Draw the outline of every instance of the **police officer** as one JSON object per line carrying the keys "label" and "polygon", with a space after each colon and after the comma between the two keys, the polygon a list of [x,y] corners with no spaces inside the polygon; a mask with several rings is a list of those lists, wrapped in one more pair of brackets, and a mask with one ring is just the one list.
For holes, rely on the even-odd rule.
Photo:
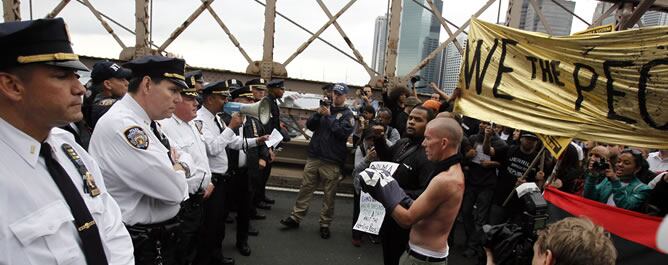
{"label": "police officer", "polygon": [[261,78],[256,78],[250,80],[246,82],[244,86],[248,88],[252,91],[253,99],[255,102],[259,101],[265,97],[266,96],[267,88],[267,83],[265,79]]}
{"label": "police officer", "polygon": [[188,195],[186,179],[189,175],[188,166],[178,160],[176,153],[171,151],[170,143],[158,127],[155,121],[171,117],[176,105],[182,101],[180,93],[182,89],[188,89],[183,79],[185,60],[158,56],[146,56],[124,64],[134,72],[128,90],[128,94],[115,104],[110,109],[98,122],[91,138],[90,153],[99,163],[111,194],[118,203],[123,213],[123,221],[134,240],[136,264],[151,264],[156,263],[175,264],[174,250],[176,246],[176,234],[179,224],[177,214],[180,209],[180,204]]}
{"label": "police officer", "polygon": [[194,258],[197,233],[200,227],[203,213],[202,202],[213,192],[213,186],[210,181],[211,175],[202,133],[202,122],[192,121],[196,117],[198,104],[196,100],[198,94],[195,87],[189,84],[189,88],[181,91],[182,101],[177,104],[174,114],[170,117],[159,122],[164,133],[170,140],[170,146],[180,153],[179,161],[185,162],[190,168],[190,174],[187,180],[188,186],[189,198],[181,204],[181,209],[179,213],[179,218],[181,222],[177,260],[178,264],[190,264]]}
{"label": "police officer", "polygon": [[[270,134],[272,133],[274,129],[281,131],[280,122],[280,109],[276,100],[282,99],[285,89],[283,80],[278,79],[268,82],[267,87],[267,97],[271,103],[271,117],[269,122],[265,126],[265,131]],[[256,195],[262,198],[262,203],[257,203],[258,208],[265,209],[270,209],[270,204],[274,204],[276,201],[266,196],[266,183],[270,175],[271,175],[272,163],[275,158],[275,151],[273,147],[269,149],[270,158],[266,167],[263,173],[263,182],[264,184],[262,188],[257,191],[261,194]],[[289,141],[289,137],[284,137],[283,141]]]}
{"label": "police officer", "polygon": [[81,98],[85,91],[78,79],[77,71],[89,71],[72,51],[63,18],[0,23],[0,134],[2,138],[0,142],[0,195],[1,228],[0,264],[134,264],[131,240],[121,221],[121,210],[106,190],[99,167],[84,149],[76,143],[72,135],[56,127],[82,119]]}
{"label": "police officer", "polygon": [[212,259],[223,264],[233,264],[235,260],[223,256],[220,247],[224,237],[225,227],[224,217],[225,197],[224,187],[229,182],[228,167],[228,160],[226,149],[228,147],[238,150],[245,144],[247,148],[252,148],[267,141],[267,136],[243,140],[233,132],[242,125],[242,119],[238,113],[232,115],[228,123],[223,122],[218,113],[222,111],[230,96],[229,87],[233,85],[241,86],[241,83],[227,83],[223,81],[211,83],[205,86],[203,92],[203,107],[198,110],[196,120],[201,121],[203,134],[212,175],[212,182],[215,187],[209,199],[205,201],[204,210],[204,220],[196,258],[194,264],[209,264]]}
{"label": "police officer", "polygon": [[94,64],[91,74],[91,80],[88,88],[91,94],[90,98],[92,98],[90,106],[84,106],[84,114],[86,121],[90,128],[94,128],[99,118],[109,110],[114,103],[122,98],[127,93],[129,81],[128,80],[131,76],[131,71],[105,59]]}
{"label": "police officer", "polygon": [[[237,221],[236,246],[241,255],[248,256],[252,253],[248,243],[248,234],[258,235],[260,231],[250,226],[250,220],[253,215],[257,216],[257,213],[253,205],[252,201],[254,189],[259,183],[261,171],[265,167],[269,155],[267,146],[262,144],[255,147],[242,146],[240,150],[228,146],[227,153],[229,165],[227,174],[230,178],[229,185],[225,186],[226,202],[232,202],[236,205],[237,215]],[[261,122],[256,118],[249,115],[242,115],[242,126],[233,132],[238,136],[247,139],[255,138],[266,135]],[[234,102],[248,104],[254,102],[254,97],[250,90],[246,87],[242,87],[234,86],[231,95]],[[229,213],[232,203],[227,203],[225,217]],[[228,120],[229,115],[225,115],[223,120]],[[233,80],[228,80],[230,86]]]}
{"label": "police officer", "polygon": [[204,87],[204,82],[203,75],[200,69],[195,71],[187,72],[185,75],[187,85],[192,88],[194,88],[197,93],[201,93]]}

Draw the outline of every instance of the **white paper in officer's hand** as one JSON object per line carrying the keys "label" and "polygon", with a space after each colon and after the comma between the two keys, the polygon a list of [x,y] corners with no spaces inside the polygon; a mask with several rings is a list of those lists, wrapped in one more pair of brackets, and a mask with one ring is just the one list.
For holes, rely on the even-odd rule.
{"label": "white paper in officer's hand", "polygon": [[283,136],[278,130],[274,129],[270,135],[269,138],[265,143],[269,148],[274,147],[274,148],[283,140]]}

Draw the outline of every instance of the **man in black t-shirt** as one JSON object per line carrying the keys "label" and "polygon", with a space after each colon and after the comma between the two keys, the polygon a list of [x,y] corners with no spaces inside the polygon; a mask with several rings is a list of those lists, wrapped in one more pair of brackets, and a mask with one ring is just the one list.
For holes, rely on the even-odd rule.
{"label": "man in black t-shirt", "polygon": [[[523,206],[519,199],[515,195],[503,208],[503,204],[507,197],[517,185],[526,182],[537,182],[538,186],[544,179],[544,173],[535,167],[528,169],[531,163],[538,154],[541,145],[537,136],[531,132],[521,131],[519,145],[512,145],[507,148],[497,150],[491,146],[490,151],[501,163],[499,170],[498,179],[494,195],[494,201],[495,207],[500,207],[499,213],[494,215],[490,218],[491,224],[503,223],[509,219],[514,220],[522,211]],[[520,179],[527,170],[529,170],[525,180]],[[550,172],[550,169],[544,170]]]}

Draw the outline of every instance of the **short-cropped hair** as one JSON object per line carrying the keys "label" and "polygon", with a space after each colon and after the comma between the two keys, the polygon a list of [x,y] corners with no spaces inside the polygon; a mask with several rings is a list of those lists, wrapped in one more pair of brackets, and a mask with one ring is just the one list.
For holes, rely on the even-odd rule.
{"label": "short-cropped hair", "polygon": [[539,235],[536,243],[540,252],[544,253],[550,250],[555,263],[559,265],[614,265],[617,256],[617,252],[608,234],[603,228],[592,223],[589,219],[572,217],[569,217],[548,225],[546,229],[539,231]]}

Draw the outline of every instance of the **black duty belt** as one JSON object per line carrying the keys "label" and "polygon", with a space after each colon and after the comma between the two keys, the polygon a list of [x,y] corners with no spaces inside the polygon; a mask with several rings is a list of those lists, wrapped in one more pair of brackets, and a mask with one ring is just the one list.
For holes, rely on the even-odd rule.
{"label": "black duty belt", "polygon": [[228,175],[233,176],[244,174],[246,174],[248,172],[248,168],[247,167],[243,167],[241,168],[229,169],[228,171]]}
{"label": "black duty belt", "polygon": [[126,225],[126,227],[130,233],[145,234],[151,237],[160,237],[161,235],[175,231],[180,226],[180,222],[177,216],[168,220],[159,223],[151,224],[144,224]]}
{"label": "black duty belt", "polygon": [[439,258],[432,257],[424,255],[410,249],[411,248],[406,248],[408,249],[406,250],[409,255],[419,260],[427,262],[440,262],[447,261],[447,257]]}

